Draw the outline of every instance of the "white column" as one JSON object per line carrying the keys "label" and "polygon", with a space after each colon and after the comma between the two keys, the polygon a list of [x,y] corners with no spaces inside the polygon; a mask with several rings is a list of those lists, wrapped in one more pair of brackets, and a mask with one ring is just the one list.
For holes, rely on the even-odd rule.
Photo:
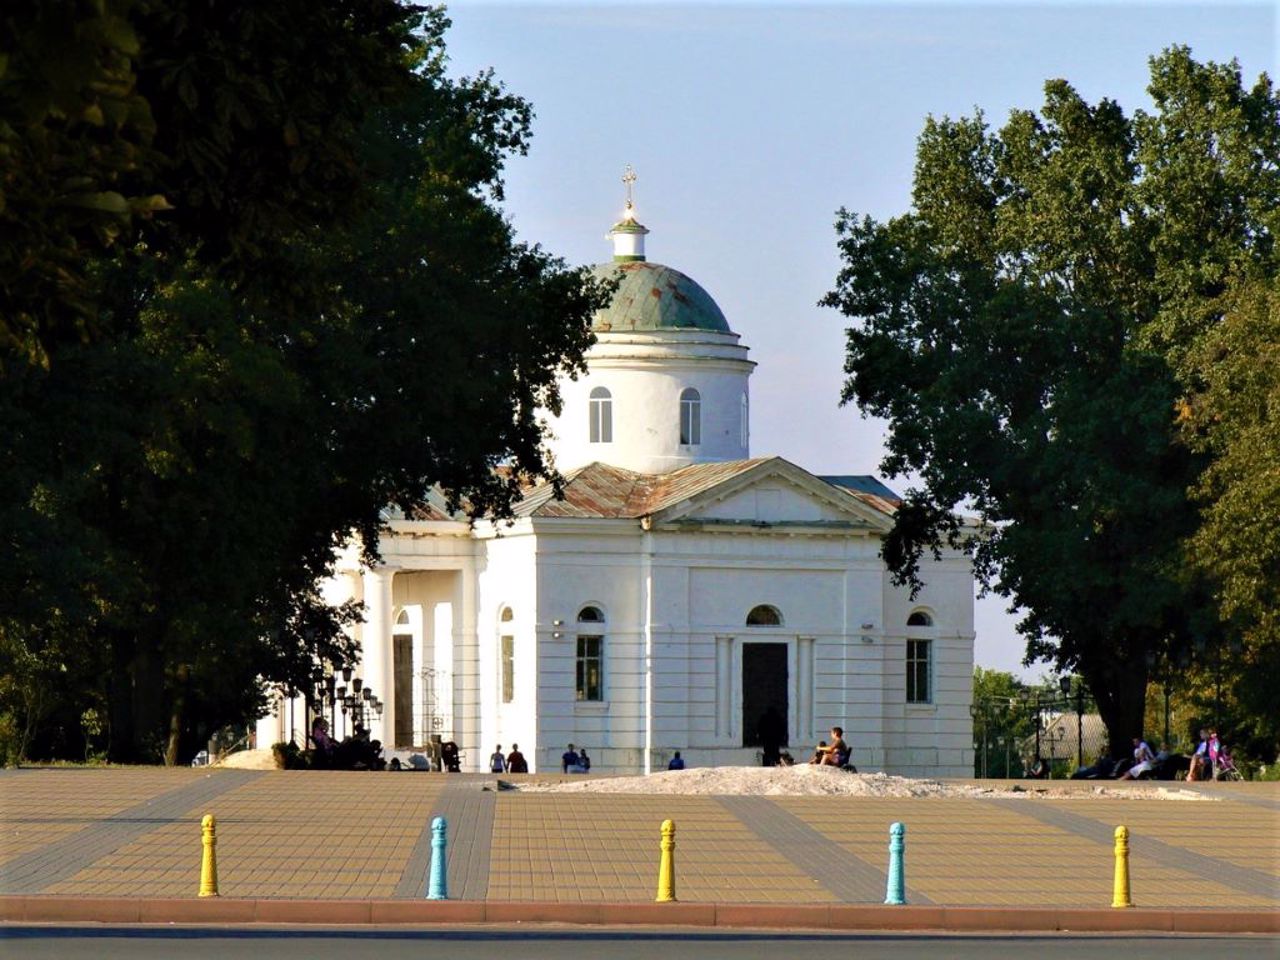
{"label": "white column", "polygon": [[652,546],[652,533],[646,526],[643,536],[644,598],[643,625],[645,669],[644,680],[644,746],[643,773],[648,776],[652,771],[653,727],[654,718],[653,701],[653,691],[654,653],[652,628],[654,607],[653,595]]}
{"label": "white column", "polygon": [[811,741],[815,738],[814,723],[814,637],[799,636],[797,640],[797,687],[796,708],[797,736],[802,743]]}
{"label": "white column", "polygon": [[365,619],[362,637],[361,674],[365,683],[384,704],[384,711],[380,722],[375,716],[370,719],[370,736],[383,742],[385,748],[389,748],[394,737],[387,737],[387,731],[394,731],[394,689],[391,671],[391,624],[393,571],[384,568],[364,572],[364,588]]}
{"label": "white column", "polygon": [[732,746],[731,735],[732,727],[731,716],[733,696],[732,691],[732,650],[733,638],[729,636],[715,636],[716,664],[716,736],[719,742],[726,741]]}

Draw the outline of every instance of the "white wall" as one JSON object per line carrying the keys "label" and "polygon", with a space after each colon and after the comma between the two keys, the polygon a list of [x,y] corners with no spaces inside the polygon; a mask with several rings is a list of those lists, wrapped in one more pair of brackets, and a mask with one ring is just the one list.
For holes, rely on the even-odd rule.
{"label": "white wall", "polygon": [[[589,372],[578,380],[561,382],[563,405],[561,417],[549,419],[554,438],[548,443],[562,472],[597,461],[645,473],[662,473],[688,464],[746,459],[749,455],[749,422],[744,424],[743,398],[749,395],[748,379],[755,364],[746,359],[748,349],[737,345],[738,335],[701,331],[662,331],[654,333],[598,334],[599,341],[588,353]],[[612,443],[591,443],[589,435],[590,392],[598,386],[610,390],[612,407]],[[680,395],[685,388],[697,389],[701,398],[701,444],[680,445]]]}

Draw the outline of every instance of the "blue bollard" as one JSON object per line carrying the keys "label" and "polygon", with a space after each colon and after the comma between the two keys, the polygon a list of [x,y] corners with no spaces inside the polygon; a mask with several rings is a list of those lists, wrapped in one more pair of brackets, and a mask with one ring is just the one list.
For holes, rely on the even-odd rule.
{"label": "blue bollard", "polygon": [[894,905],[902,905],[906,903],[904,869],[905,826],[900,822],[894,822],[890,827],[890,855],[885,904]]}
{"label": "blue bollard", "polygon": [[432,822],[432,850],[429,873],[427,900],[448,900],[447,885],[446,854],[447,836],[447,822],[444,817],[436,816]]}

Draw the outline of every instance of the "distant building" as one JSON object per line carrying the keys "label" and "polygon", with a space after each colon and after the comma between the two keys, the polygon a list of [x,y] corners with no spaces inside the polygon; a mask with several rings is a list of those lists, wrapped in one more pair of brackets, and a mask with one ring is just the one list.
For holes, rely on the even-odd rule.
{"label": "distant building", "polygon": [[[759,763],[761,719],[772,709],[783,720],[790,750],[802,760],[834,724],[843,726],[858,768],[912,775],[972,776],[971,698],[973,663],[973,575],[967,558],[955,552],[921,563],[925,587],[914,600],[894,585],[878,553],[899,499],[874,477],[818,477],[781,458],[749,456],[749,378],[755,365],[714,300],[691,277],[645,259],[644,235],[628,201],[626,215],[612,230],[616,257],[597,272],[622,277],[614,300],[593,321],[598,341],[587,354],[587,374],[563,384],[563,414],[552,421],[556,462],[566,479],[562,501],[546,485],[527,492],[512,523],[470,525],[434,495],[411,517],[394,515],[380,544],[382,566],[361,570],[357,550],[346,551],[325,596],[336,604],[355,597],[367,605],[360,673],[384,704],[371,735],[397,747],[422,746],[434,733],[463,747],[463,769],[482,770],[494,744],[519,742],[533,770],[557,770],[568,742],[588,746],[598,772],[662,771],[675,749],[694,767]],[[259,743],[284,737],[284,703],[259,728]]]}

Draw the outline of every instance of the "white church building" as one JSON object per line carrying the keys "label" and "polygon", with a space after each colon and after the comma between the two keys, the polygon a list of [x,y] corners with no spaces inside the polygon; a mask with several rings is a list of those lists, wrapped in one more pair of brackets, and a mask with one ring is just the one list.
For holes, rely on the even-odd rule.
{"label": "white church building", "polygon": [[[563,413],[552,421],[551,449],[565,481],[559,501],[548,484],[528,491],[511,522],[470,524],[433,495],[414,517],[393,514],[379,546],[382,564],[362,569],[355,548],[343,554],[325,596],[335,603],[357,598],[366,606],[358,675],[383,703],[370,734],[398,752],[422,748],[434,734],[460,745],[463,770],[485,770],[494,745],[518,742],[533,771],[557,771],[568,743],[588,748],[595,772],[636,773],[663,769],[676,749],[690,766],[759,765],[761,719],[771,708],[786,721],[788,749],[801,763],[834,724],[843,727],[858,769],[914,776],[972,776],[973,752],[970,709],[974,642],[972,569],[960,552],[921,560],[922,589],[914,599],[894,584],[878,552],[897,503],[896,495],[871,476],[817,476],[779,457],[750,456],[749,380],[755,365],[712,297],[687,275],[644,258],[645,234],[628,201],[626,216],[612,229],[615,257],[597,273],[622,278],[611,305],[596,315],[586,374],[562,384]],[[284,702],[258,726],[262,746],[290,736]],[[348,721],[338,714],[336,736],[344,735]]]}

